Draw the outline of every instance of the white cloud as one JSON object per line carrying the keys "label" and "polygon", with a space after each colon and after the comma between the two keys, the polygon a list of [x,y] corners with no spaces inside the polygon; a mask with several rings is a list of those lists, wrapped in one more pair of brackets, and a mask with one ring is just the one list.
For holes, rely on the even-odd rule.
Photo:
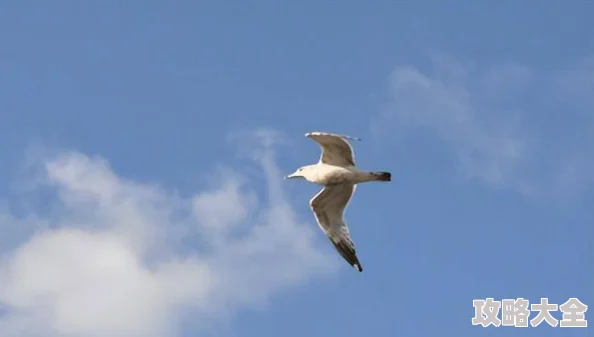
{"label": "white cloud", "polygon": [[[514,188],[526,195],[543,197],[575,195],[585,190],[584,186],[593,182],[588,173],[594,166],[594,158],[591,154],[592,141],[576,142],[573,138],[576,134],[589,135],[594,128],[594,115],[583,113],[591,110],[582,101],[594,97],[592,81],[588,75],[592,73],[592,62],[581,62],[579,66],[562,71],[543,74],[518,64],[505,64],[478,71],[472,67],[464,67],[450,59],[435,59],[433,72],[425,72],[410,66],[398,67],[391,75],[390,99],[382,113],[372,121],[374,129],[385,138],[388,132],[397,129],[396,134],[426,133],[435,136],[455,155],[461,173],[468,179],[479,179],[493,186]],[[559,118],[573,128],[564,132],[558,132],[564,127]],[[575,105],[571,110],[566,107],[568,100],[573,100]]]}
{"label": "white cloud", "polygon": [[402,67],[393,71],[391,85],[392,99],[389,109],[385,111],[384,118],[393,119],[402,127],[429,128],[455,151],[464,173],[470,178],[478,177],[493,183],[500,183],[507,178],[517,159],[521,157],[525,146],[524,140],[516,135],[512,125],[496,125],[488,123],[478,115],[474,105],[474,97],[465,84],[464,76],[460,75],[461,70],[452,71],[447,67],[448,76],[443,76],[439,73],[433,78],[411,67]]}
{"label": "white cloud", "polygon": [[[266,177],[268,199],[259,199],[249,183],[250,179],[229,168],[219,172],[217,185],[188,197],[181,197],[150,184],[140,183],[117,176],[104,159],[90,157],[80,153],[61,153],[42,162],[45,182],[53,191],[54,204],[49,211],[30,214],[25,219],[5,210],[0,212],[0,229],[5,233],[20,233],[1,240],[0,282],[0,337],[67,336],[87,337],[122,336],[162,337],[178,335],[181,320],[189,315],[193,323],[203,327],[226,318],[235,311],[246,306],[265,304],[270,295],[333,270],[333,264],[314,246],[319,234],[312,222],[300,222],[283,196],[279,171],[270,144],[262,143],[262,133],[257,141],[258,165]],[[25,233],[13,228],[27,224]]]}

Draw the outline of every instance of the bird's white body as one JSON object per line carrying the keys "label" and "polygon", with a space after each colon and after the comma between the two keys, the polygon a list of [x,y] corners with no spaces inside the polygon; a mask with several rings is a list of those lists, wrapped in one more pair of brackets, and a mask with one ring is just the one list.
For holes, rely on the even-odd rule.
{"label": "bird's white body", "polygon": [[302,178],[312,183],[324,186],[324,188],[310,200],[310,206],[320,228],[328,237],[342,257],[361,273],[362,267],[357,257],[354,244],[351,239],[348,227],[344,220],[343,214],[356,188],[357,184],[374,181],[391,181],[391,174],[387,172],[368,172],[357,169],[355,165],[354,152],[347,139],[357,139],[352,137],[320,132],[312,132],[305,135],[319,143],[322,149],[322,153],[318,163],[301,167],[286,178]]}
{"label": "bird's white body", "polygon": [[361,171],[353,166],[347,166],[345,167],[322,163],[321,162],[316,164],[303,167],[301,173],[303,178],[312,183],[325,186],[343,183],[357,184],[375,180],[375,178],[367,172]]}

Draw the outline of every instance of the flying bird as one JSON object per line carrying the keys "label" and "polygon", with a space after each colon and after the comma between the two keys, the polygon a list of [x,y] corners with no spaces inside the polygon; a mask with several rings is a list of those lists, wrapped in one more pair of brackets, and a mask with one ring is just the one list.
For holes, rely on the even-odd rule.
{"label": "flying bird", "polygon": [[287,175],[285,179],[302,178],[309,182],[323,186],[322,190],[313,197],[309,202],[311,208],[318,224],[321,229],[327,236],[341,256],[353,267],[362,272],[362,266],[357,256],[354,243],[351,236],[343,214],[355,191],[357,184],[376,181],[385,182],[391,181],[391,173],[380,171],[371,172],[359,170],[356,166],[354,152],[349,140],[355,140],[360,141],[361,139],[349,136],[322,132],[311,132],[304,135],[317,142],[321,148],[321,155],[318,163],[301,167],[291,174]]}

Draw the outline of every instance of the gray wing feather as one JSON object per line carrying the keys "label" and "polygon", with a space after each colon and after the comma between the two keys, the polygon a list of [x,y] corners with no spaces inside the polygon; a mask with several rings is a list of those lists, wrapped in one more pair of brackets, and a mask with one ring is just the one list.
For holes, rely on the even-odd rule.
{"label": "gray wing feather", "polygon": [[335,185],[327,186],[310,200],[310,205],[319,226],[328,237],[335,247],[338,252],[350,265],[355,267],[358,271],[362,272],[362,267],[357,257],[354,242],[352,241],[348,227],[344,221],[343,213],[356,189],[356,185],[350,184],[341,184]]}
{"label": "gray wing feather", "polygon": [[312,132],[305,134],[305,136],[314,140],[321,146],[322,152],[320,158],[320,162],[327,164],[341,166],[355,166],[355,157],[353,149],[348,140],[355,140],[360,141],[361,139],[349,136],[322,132]]}

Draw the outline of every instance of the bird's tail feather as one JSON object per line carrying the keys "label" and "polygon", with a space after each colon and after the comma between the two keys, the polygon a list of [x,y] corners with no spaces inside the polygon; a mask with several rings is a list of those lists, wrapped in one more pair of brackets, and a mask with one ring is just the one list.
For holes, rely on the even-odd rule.
{"label": "bird's tail feather", "polygon": [[391,173],[389,172],[370,172],[370,174],[373,178],[374,181],[383,181],[387,182],[391,181]]}

